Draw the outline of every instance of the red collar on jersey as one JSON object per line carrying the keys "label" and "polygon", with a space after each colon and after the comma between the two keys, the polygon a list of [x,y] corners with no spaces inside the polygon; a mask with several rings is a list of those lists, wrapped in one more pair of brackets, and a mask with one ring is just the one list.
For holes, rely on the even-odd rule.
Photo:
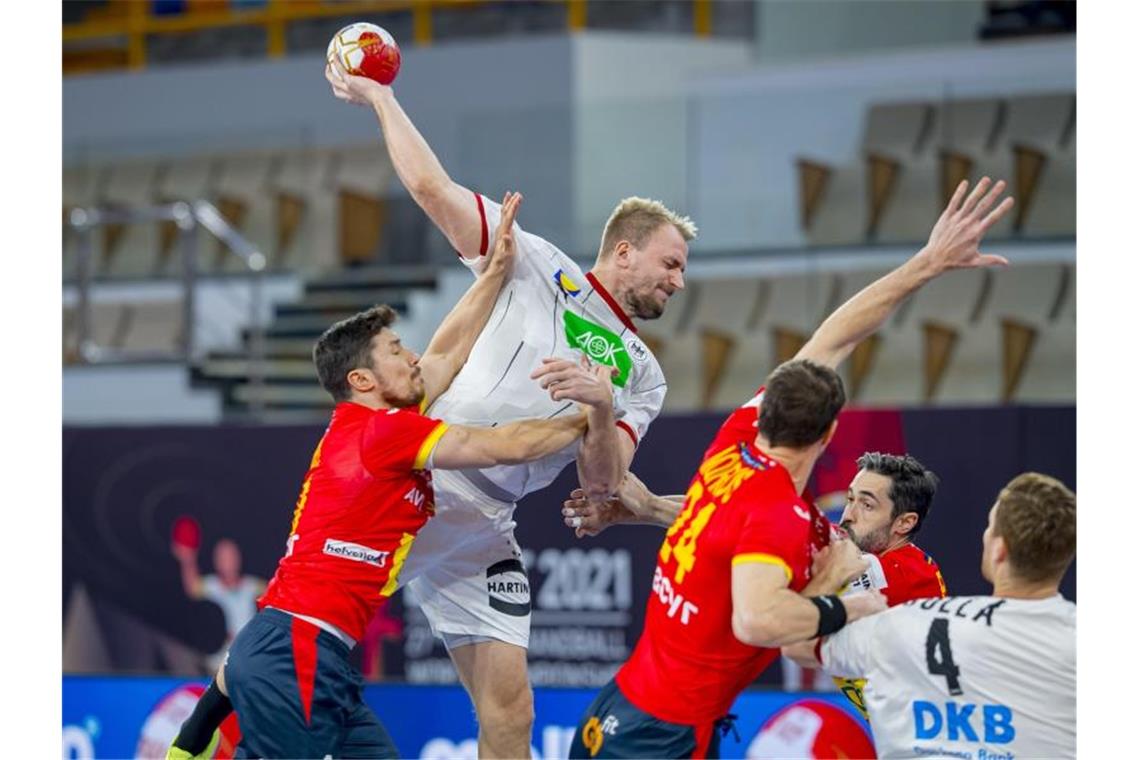
{"label": "red collar on jersey", "polygon": [[587,272],[585,276],[596,292],[598,292],[603,299],[619,319],[629,330],[635,334],[637,333],[637,329],[628,316],[608,291],[597,279],[592,272]]}

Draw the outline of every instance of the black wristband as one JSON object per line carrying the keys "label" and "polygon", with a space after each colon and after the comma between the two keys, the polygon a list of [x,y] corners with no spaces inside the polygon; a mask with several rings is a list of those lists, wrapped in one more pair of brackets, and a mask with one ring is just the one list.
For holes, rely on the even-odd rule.
{"label": "black wristband", "polygon": [[814,596],[809,598],[819,611],[820,616],[818,628],[815,637],[825,636],[835,632],[842,628],[847,623],[847,614],[846,609],[838,595],[830,595],[826,596]]}
{"label": "black wristband", "polygon": [[181,726],[178,736],[174,739],[174,745],[194,756],[201,754],[209,745],[214,733],[233,710],[232,704],[228,697],[221,693],[215,678],[201,696],[192,713]]}

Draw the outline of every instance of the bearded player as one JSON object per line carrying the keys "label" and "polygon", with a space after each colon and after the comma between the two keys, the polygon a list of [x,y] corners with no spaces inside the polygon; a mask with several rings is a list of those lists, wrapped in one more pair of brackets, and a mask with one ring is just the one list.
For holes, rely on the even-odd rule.
{"label": "bearded player", "polygon": [[[578,365],[580,351],[598,364],[611,367],[615,410],[608,424],[591,424],[582,441],[532,465],[465,469],[436,476],[437,516],[422,532],[403,571],[436,636],[441,637],[475,706],[479,724],[478,750],[481,757],[529,757],[534,711],[526,659],[530,628],[530,589],[514,534],[513,512],[518,499],[549,484],[567,464],[576,460],[580,483],[590,498],[607,499],[614,492],[663,401],[667,385],[655,357],[637,336],[633,320],[660,317],[670,296],[683,287],[689,240],[697,234],[694,224],[654,201],[628,197],[617,206],[606,225],[595,266],[586,274],[551,242],[518,230],[519,260],[464,368],[428,412],[451,419],[481,425],[500,424],[524,417],[552,417],[573,412],[573,401],[595,404],[611,391],[598,387],[607,383]],[[407,190],[453,245],[465,265],[478,272],[483,266],[488,231],[501,216],[498,204],[452,181],[388,88],[366,78],[349,76],[335,60],[325,72],[337,98],[371,106],[378,118],[393,166]],[[549,396],[531,381],[538,377]],[[501,588],[524,589],[507,594]]]}
{"label": "bearded player", "polygon": [[[913,457],[867,452],[857,460],[859,470],[848,487],[846,504],[840,524],[869,561],[868,571],[851,583],[852,591],[877,589],[883,593],[889,608],[914,599],[946,596],[946,589],[938,564],[914,543],[914,537],[927,517],[937,489],[938,478]],[[860,680],[835,678],[836,684],[866,719],[867,714]]]}
{"label": "bearded player", "polygon": [[[826,320],[793,361],[776,368],[753,400],[729,416],[709,448],[661,547],[643,633],[631,657],[584,714],[571,749],[571,757],[697,757],[717,755],[716,725],[724,720],[735,698],[779,655],[779,647],[840,630],[851,619],[885,603],[879,592],[835,595],[826,571],[813,577],[811,555],[829,544],[828,524],[815,507],[800,497],[816,460],[832,436],[844,395],[835,367],[888,318],[894,308],[926,282],[947,270],[1008,263],[977,250],[985,231],[1013,207],[1009,198],[994,206],[1006,185],[984,179],[967,195],[968,183],[961,183],[933,229],[927,246],[896,270],[861,291]],[[567,522],[583,534],[623,519],[646,519],[608,501],[605,505],[566,506]],[[658,502],[648,516],[668,515],[669,507]]]}
{"label": "bearded player", "polygon": [[797,645],[787,651],[806,667],[820,667],[835,676],[866,678],[867,707],[879,757],[1067,758],[1076,756],[1076,605],[1060,596],[1059,585],[1076,554],[1076,495],[1057,479],[1037,473],[1024,473],[1009,481],[992,506],[982,540],[981,574],[993,585],[993,595],[913,600],[816,642]]}
{"label": "bearded player", "polygon": [[[347,657],[381,603],[396,590],[400,572],[416,536],[435,511],[431,472],[538,460],[575,442],[599,413],[597,408],[553,419],[520,421],[491,429],[453,425],[424,415],[422,410],[450,384],[466,358],[516,257],[511,228],[521,196],[507,195],[491,262],[441,325],[422,358],[403,346],[391,327],[396,312],[386,306],[377,306],[332,326],[318,340],[313,354],[321,384],[337,403],[327,430],[315,450],[294,513],[286,553],[259,604],[260,610],[231,644],[225,663],[175,742],[169,757],[195,756],[206,749],[215,725],[233,705],[242,730],[239,757],[394,757],[398,755],[384,727],[362,700],[362,679]],[[611,398],[599,401],[602,422],[610,424]]]}

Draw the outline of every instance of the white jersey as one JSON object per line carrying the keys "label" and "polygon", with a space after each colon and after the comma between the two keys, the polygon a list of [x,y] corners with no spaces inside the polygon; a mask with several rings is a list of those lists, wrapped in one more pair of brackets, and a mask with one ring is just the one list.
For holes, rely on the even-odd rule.
{"label": "white jersey", "polygon": [[[619,370],[613,381],[615,415],[618,425],[637,445],[662,407],[667,385],[657,360],[636,334],[636,329],[605,289],[553,244],[514,225],[518,255],[510,278],[505,282],[493,310],[468,359],[448,389],[426,410],[428,415],[454,423],[485,427],[531,418],[549,418],[578,412],[575,402],[555,402],[530,376],[545,356],[578,360],[583,352],[595,363],[609,364]],[[578,442],[557,453],[532,463],[467,470],[458,473],[467,484],[455,484],[454,473],[435,472],[435,491],[467,491],[468,483],[496,502],[511,504],[526,494],[548,485],[576,456]],[[483,250],[485,254],[500,220],[500,205],[482,196],[475,196],[483,215]],[[481,269],[486,260],[482,257],[463,262],[475,271]]]}
{"label": "white jersey", "polygon": [[824,670],[839,677],[866,677],[865,696],[877,750],[882,758],[929,756],[1001,760],[1074,757],[1076,752],[1076,605],[1058,596],[1039,601],[981,596],[915,600],[856,622],[826,639],[819,651]]}

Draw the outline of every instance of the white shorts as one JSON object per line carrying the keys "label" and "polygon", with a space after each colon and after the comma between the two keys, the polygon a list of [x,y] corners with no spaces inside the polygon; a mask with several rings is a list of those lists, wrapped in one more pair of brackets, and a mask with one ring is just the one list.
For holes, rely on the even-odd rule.
{"label": "white shorts", "polygon": [[491,499],[474,487],[460,475],[436,469],[433,473],[436,512],[415,537],[399,579],[414,594],[435,635],[446,640],[459,636],[492,639],[526,648],[529,643],[531,599],[528,578],[514,534],[513,505]]}

